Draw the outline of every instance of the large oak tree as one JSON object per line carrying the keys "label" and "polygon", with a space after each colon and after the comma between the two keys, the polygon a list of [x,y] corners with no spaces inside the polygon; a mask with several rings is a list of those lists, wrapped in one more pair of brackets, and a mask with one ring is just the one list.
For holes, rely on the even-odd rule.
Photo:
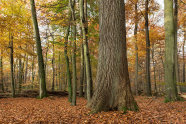
{"label": "large oak tree", "polygon": [[100,32],[99,53],[98,68],[97,72],[97,76],[96,83],[97,81],[96,90],[91,101],[88,105],[91,109],[92,107],[92,112],[106,111],[111,110],[124,110],[122,111],[131,110],[135,110],[137,109],[137,105],[132,95],[129,77],[128,68],[127,56],[126,49],[126,34],[124,1],[122,0],[100,0],[100,12],[99,14],[100,18],[99,22],[100,26]]}

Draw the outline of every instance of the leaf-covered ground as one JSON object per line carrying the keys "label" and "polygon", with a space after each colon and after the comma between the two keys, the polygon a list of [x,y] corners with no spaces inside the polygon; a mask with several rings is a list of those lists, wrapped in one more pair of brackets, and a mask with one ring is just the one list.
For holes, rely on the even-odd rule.
{"label": "leaf-covered ground", "polygon": [[77,123],[82,124],[87,123],[85,124],[91,123],[96,124],[94,123],[111,124],[121,123],[132,124],[139,124],[150,123],[148,124],[157,123],[173,123],[182,124],[186,123],[186,102],[178,102],[164,103],[162,98],[156,98],[158,99],[147,97],[140,96],[135,98],[136,99],[140,108],[140,112],[130,112],[130,111],[126,114],[122,114],[122,112],[113,111],[107,112],[103,112],[96,114],[89,114],[90,110],[86,108],[86,100],[83,98],[77,98],[77,106],[71,106],[68,101],[68,97],[50,97],[42,99],[42,100],[34,98],[0,98],[0,124],[31,124],[29,123],[38,124],[66,124]]}

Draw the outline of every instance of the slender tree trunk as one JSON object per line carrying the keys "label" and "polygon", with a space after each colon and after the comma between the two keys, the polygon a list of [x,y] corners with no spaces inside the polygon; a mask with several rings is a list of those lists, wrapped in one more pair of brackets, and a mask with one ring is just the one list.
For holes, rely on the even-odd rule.
{"label": "slender tree trunk", "polygon": [[3,70],[3,59],[2,50],[0,50],[0,79],[2,88],[1,86],[2,90],[3,93],[4,91],[4,81],[3,77],[4,79]]}
{"label": "slender tree trunk", "polygon": [[66,32],[65,41],[65,46],[64,53],[66,61],[66,66],[67,76],[67,80],[68,84],[67,82],[68,86],[68,98],[69,102],[72,102],[72,91],[71,80],[71,76],[69,62],[69,58],[67,52],[68,39],[69,35],[70,27],[69,25]]}
{"label": "slender tree trunk", "polygon": [[150,44],[149,33],[149,29],[148,25],[149,27],[148,20],[148,11],[149,13],[148,6],[149,0],[146,0],[145,5],[145,23],[146,37],[146,94],[147,96],[151,96],[151,87],[150,72]]}
{"label": "slender tree trunk", "polygon": [[164,10],[165,31],[165,74],[166,92],[166,101],[173,101],[178,99],[178,95],[176,85],[176,78],[175,61],[175,33],[174,24],[173,7],[173,0],[164,0],[165,9]]}
{"label": "slender tree trunk", "polygon": [[80,19],[83,35],[83,39],[84,53],[85,61],[86,71],[87,87],[87,99],[89,103],[90,101],[93,93],[93,88],[92,84],[93,86],[92,77],[91,67],[90,60],[89,50],[88,43],[88,30],[87,15],[87,2],[83,0],[79,0],[80,12]]}
{"label": "slender tree trunk", "polygon": [[84,85],[83,83],[84,87],[84,98],[88,99],[87,98],[87,81],[86,70],[86,66],[84,64]]}
{"label": "slender tree trunk", "polygon": [[156,65],[154,55],[154,46],[153,44],[152,55],[153,66],[154,76],[154,92],[156,96],[157,94],[157,90],[156,77]]}
{"label": "slender tree trunk", "polygon": [[77,85],[77,81],[76,66],[76,24],[75,9],[75,0],[69,0],[71,10],[72,20],[73,21],[72,28],[72,33],[73,41],[72,45],[73,49],[72,56],[72,71],[73,69],[72,74],[73,72],[72,76],[73,74],[73,88],[72,101],[72,105],[75,106],[76,104],[76,99]]}
{"label": "slender tree trunk", "polygon": [[83,89],[84,75],[84,52],[83,45],[82,43],[81,50],[81,64],[80,77],[80,83],[79,92],[79,96],[82,97],[83,95]]}
{"label": "slender tree trunk", "polygon": [[135,94],[138,95],[139,95],[138,92],[138,52],[137,37],[138,23],[138,11],[137,6],[138,8],[137,2],[136,0],[135,7],[135,27],[134,31],[135,43],[135,50],[136,54],[135,65]]}
{"label": "slender tree trunk", "polygon": [[176,77],[177,82],[179,82],[179,79],[178,72],[179,74],[178,69],[178,57],[177,50],[178,52],[177,47],[177,28],[178,14],[178,1],[176,0],[174,0],[174,22],[175,36],[175,63]]}
{"label": "slender tree trunk", "polygon": [[21,58],[19,58],[19,91],[17,92],[21,93],[22,87],[22,83],[23,77],[22,72],[23,74],[23,69],[22,65],[23,67]]}
{"label": "slender tree trunk", "polygon": [[[175,63],[176,77],[176,81],[179,82],[180,82],[179,73],[179,64],[178,57],[179,59],[178,54],[177,39],[177,34],[178,26],[177,28],[178,22],[178,1],[176,0],[174,0],[174,24],[175,28],[174,26],[175,30]],[[178,92],[179,93],[181,93],[180,86],[177,86]]]}
{"label": "slender tree trunk", "polygon": [[[54,86],[55,82],[55,50],[54,41],[54,37],[53,39],[53,43],[52,48],[53,52],[52,57],[52,69],[53,73],[52,82],[52,91],[54,91],[55,87],[54,89],[55,85]],[[53,36],[52,35],[52,37],[53,37]]]}
{"label": "slender tree trunk", "polygon": [[28,67],[28,55],[26,55],[26,61],[25,70],[24,83],[26,84],[27,79]]}
{"label": "slender tree trunk", "polygon": [[100,32],[99,53],[98,66],[96,83],[96,89],[93,96],[91,102],[87,105],[92,108],[92,112],[96,112],[112,110],[121,110],[125,112],[128,110],[137,110],[137,105],[132,95],[132,94],[129,77],[126,47],[126,36],[125,13],[125,8],[124,1],[122,0],[101,0],[99,4],[100,4],[100,14],[99,12],[100,20]]}
{"label": "slender tree trunk", "polygon": [[61,58],[61,52],[59,52],[58,59],[59,59],[58,62],[59,60],[58,64],[59,70],[58,74],[59,74],[58,78],[59,82],[59,87],[58,88],[61,92],[62,88],[62,69],[61,71],[62,67],[61,61],[62,63]]}
{"label": "slender tree trunk", "polygon": [[[185,46],[186,36],[186,29],[184,32],[184,36],[183,49],[182,47],[183,51],[183,82],[185,82],[185,75],[186,77],[185,70],[185,48],[186,44]],[[186,22],[184,24],[186,27]]]}
{"label": "slender tree trunk", "polygon": [[66,91],[67,88],[66,87],[68,84],[67,77],[67,73],[65,73],[64,80],[64,85],[62,85],[63,87],[63,91]]}
{"label": "slender tree trunk", "polygon": [[14,77],[14,68],[13,70],[14,64],[14,59],[13,52],[14,54],[13,47],[13,37],[11,33],[10,34],[10,60],[11,74],[11,79],[12,93],[12,97],[15,97],[15,90]]}
{"label": "slender tree trunk", "polygon": [[[34,79],[35,75],[34,68],[35,63],[34,62],[35,57],[33,55],[32,57],[32,89],[34,89]],[[33,46],[33,54],[34,52],[34,44]]]}
{"label": "slender tree trunk", "polygon": [[46,82],[47,84],[48,78],[48,73],[47,75],[48,69],[47,70],[48,65],[47,67],[48,61],[48,55],[49,47],[49,43],[47,34],[46,32],[47,42],[46,40],[47,44],[46,42],[47,46],[45,56],[45,66],[44,64],[45,70]]}
{"label": "slender tree trunk", "polygon": [[33,55],[32,62],[32,89],[34,89],[34,76],[35,78],[34,66],[35,62],[34,64],[34,57]]}
{"label": "slender tree trunk", "polygon": [[158,69],[158,74],[159,84],[159,88],[158,92],[160,92],[161,84],[160,86],[161,79],[160,75],[161,77],[160,69]]}
{"label": "slender tree trunk", "polygon": [[38,25],[37,18],[35,5],[35,1],[34,0],[30,0],[32,15],[34,27],[35,34],[36,40],[37,53],[38,59],[39,72],[40,90],[39,97],[42,98],[47,96],[46,85],[45,73],[44,64],[42,52],[42,49],[40,37]]}
{"label": "slender tree trunk", "polygon": [[17,81],[19,76],[18,73],[19,75],[18,70],[18,68],[16,72],[16,68],[18,67],[18,59],[16,59],[14,66],[14,79],[15,91],[16,94],[17,85]]}
{"label": "slender tree trunk", "polygon": [[57,61],[54,66],[55,66],[55,83],[54,90],[56,88],[57,90],[58,86],[58,78],[57,78],[59,73],[58,72],[59,69],[57,65]]}

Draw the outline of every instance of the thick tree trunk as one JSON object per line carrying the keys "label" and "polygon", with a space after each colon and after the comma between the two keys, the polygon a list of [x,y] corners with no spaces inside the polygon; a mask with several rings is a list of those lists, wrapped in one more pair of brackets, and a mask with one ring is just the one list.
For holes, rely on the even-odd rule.
{"label": "thick tree trunk", "polygon": [[65,44],[64,53],[66,61],[66,72],[67,70],[66,74],[67,72],[66,76],[67,74],[66,78],[67,76],[67,80],[68,84],[67,82],[68,86],[68,98],[69,102],[72,102],[72,91],[71,80],[71,76],[69,62],[69,58],[67,52],[68,39],[69,35],[70,27],[69,25],[67,28],[65,39]]}
{"label": "thick tree trunk", "polygon": [[92,84],[93,86],[92,77],[91,67],[90,60],[89,50],[88,43],[88,30],[87,15],[87,2],[83,0],[79,0],[80,12],[80,19],[83,35],[83,41],[84,51],[84,55],[86,70],[87,87],[87,98],[88,102],[90,102],[93,92],[93,88]]}
{"label": "thick tree trunk", "polygon": [[135,6],[135,27],[134,31],[135,43],[135,50],[136,54],[135,65],[135,94],[138,95],[139,95],[138,92],[138,65],[139,67],[138,62],[138,52],[137,37],[138,23],[138,12],[137,8],[138,6],[136,1]]}
{"label": "thick tree trunk", "polygon": [[147,96],[151,96],[151,87],[150,72],[150,44],[149,33],[149,29],[148,25],[149,27],[148,22],[148,11],[149,13],[148,8],[148,6],[149,0],[146,0],[145,5],[145,23],[146,37],[146,94]]}
{"label": "thick tree trunk", "polygon": [[82,97],[83,95],[83,89],[84,75],[84,52],[83,45],[82,43],[81,50],[81,64],[80,77],[80,83],[79,92],[79,96]]}
{"label": "thick tree trunk", "polygon": [[101,0],[100,3],[100,14],[99,12],[100,20],[100,32],[99,53],[98,66],[96,83],[96,89],[93,96],[91,101],[88,105],[91,109],[92,107],[92,112],[96,112],[112,110],[121,110],[125,112],[128,110],[137,110],[137,105],[132,95],[129,77],[128,69],[126,41],[125,15],[124,1],[122,0]]}
{"label": "thick tree trunk", "polygon": [[173,101],[178,99],[178,95],[176,85],[176,78],[175,61],[175,33],[174,24],[173,7],[173,0],[164,0],[165,9],[164,10],[165,31],[165,65],[165,74],[166,92],[166,101]]}
{"label": "thick tree trunk", "polygon": [[42,98],[47,96],[46,85],[45,73],[44,64],[42,52],[41,42],[40,37],[38,25],[36,11],[35,5],[35,1],[34,0],[30,0],[32,15],[33,22],[34,26],[34,28],[36,40],[37,54],[38,58],[39,74],[40,90],[39,97]]}

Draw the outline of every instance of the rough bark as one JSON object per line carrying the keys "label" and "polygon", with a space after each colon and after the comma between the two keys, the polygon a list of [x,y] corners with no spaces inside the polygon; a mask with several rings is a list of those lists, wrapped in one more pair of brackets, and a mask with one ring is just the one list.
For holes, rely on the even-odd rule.
{"label": "rough bark", "polygon": [[166,93],[166,101],[173,101],[178,99],[178,95],[176,85],[176,78],[175,61],[175,33],[174,24],[173,7],[173,0],[164,0],[165,9],[164,9],[165,33],[165,73]]}
{"label": "rough bark", "polygon": [[39,92],[39,97],[42,98],[47,96],[46,85],[45,73],[44,64],[42,52],[41,41],[39,31],[37,19],[35,4],[35,1],[34,0],[30,0],[31,7],[32,17],[34,28],[34,29],[36,40],[37,56],[38,60],[39,74],[39,79],[40,77],[39,82],[40,89]]}
{"label": "rough bark", "polygon": [[92,77],[91,67],[90,60],[89,50],[88,43],[88,30],[87,15],[87,4],[86,0],[79,0],[80,12],[80,19],[83,35],[83,41],[84,51],[84,55],[86,70],[87,87],[87,98],[88,102],[90,102],[93,92],[93,88],[92,84],[93,86]]}
{"label": "rough bark", "polygon": [[150,72],[150,44],[149,33],[149,29],[148,25],[149,27],[148,20],[148,10],[149,12],[148,7],[149,0],[146,0],[145,5],[145,24],[146,38],[146,94],[147,96],[151,96],[151,87]]}
{"label": "rough bark", "polygon": [[100,10],[99,14],[100,18],[99,22],[100,30],[99,54],[96,84],[96,89],[93,96],[91,101],[88,105],[92,110],[92,112],[96,112],[112,110],[121,110],[125,112],[128,110],[137,110],[137,105],[132,95],[129,77],[126,47],[126,37],[125,16],[124,1],[122,0],[101,0],[99,4],[100,6]]}

